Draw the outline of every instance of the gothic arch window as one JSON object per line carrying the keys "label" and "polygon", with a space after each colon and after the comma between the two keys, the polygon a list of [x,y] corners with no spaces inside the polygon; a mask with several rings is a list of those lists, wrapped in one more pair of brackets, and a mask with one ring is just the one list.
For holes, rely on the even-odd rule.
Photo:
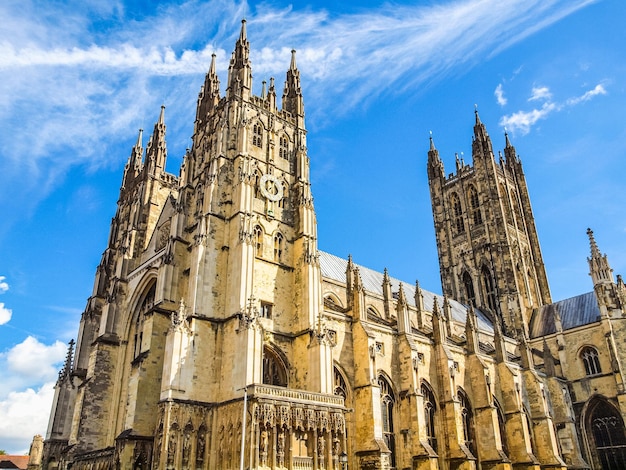
{"label": "gothic arch window", "polygon": [[279,141],[279,157],[284,159],[288,159],[289,155],[288,150],[289,152],[289,141],[287,136],[283,134],[283,135],[280,136]]}
{"label": "gothic arch window", "polygon": [[260,186],[260,175],[258,170],[255,170],[254,175],[254,197],[259,199],[263,198],[262,197]]}
{"label": "gothic arch window", "polygon": [[437,408],[434,394],[429,384],[423,382],[421,386],[421,392],[423,396],[425,425],[427,440],[432,449],[436,452],[438,451],[437,443],[435,421]]}
{"label": "gothic arch window", "polygon": [[483,266],[482,271],[482,275],[484,288],[487,301],[487,305],[494,315],[498,312],[497,305],[497,299],[495,282],[491,273],[487,266]]}
{"label": "gothic arch window", "polygon": [[263,349],[263,383],[265,384],[286,387],[287,385],[287,371],[284,363],[275,351],[266,346]]}
{"label": "gothic arch window", "polygon": [[253,124],[253,129],[252,144],[255,146],[260,148],[262,147],[263,137],[263,128],[262,124],[258,123]]}
{"label": "gothic arch window", "polygon": [[588,407],[586,417],[586,427],[589,443],[592,448],[593,460],[599,463],[602,470],[616,470],[626,468],[626,434],[623,421],[618,410],[609,402],[603,398],[596,397],[592,399]]}
{"label": "gothic arch window", "polygon": [[511,200],[517,220],[518,227],[522,224],[523,220],[520,202],[517,192],[513,189],[511,192]]}
{"label": "gothic arch window", "polygon": [[450,199],[451,203],[453,215],[453,221],[454,227],[456,234],[465,233],[465,228],[463,220],[461,202],[457,194],[453,192]]}
{"label": "gothic arch window", "polygon": [[285,204],[288,199],[288,186],[283,179],[282,183],[283,193],[283,197],[278,200],[278,207],[282,209],[286,208],[285,207]]}
{"label": "gothic arch window", "polygon": [[263,232],[262,228],[258,225],[257,224],[254,228],[253,233],[254,237],[254,241],[255,256],[261,257],[263,254]]}
{"label": "gothic arch window", "polygon": [[512,216],[511,212],[510,203],[510,197],[508,191],[504,185],[505,184],[500,184],[500,190],[502,199],[502,204],[504,208],[506,223],[513,224]]}
{"label": "gothic arch window", "polygon": [[470,206],[472,213],[472,220],[475,225],[479,225],[483,222],[481,213],[478,193],[476,189],[473,185],[469,185],[469,196]]}
{"label": "gothic arch window", "polygon": [[501,440],[502,450],[508,457],[509,453],[508,448],[508,443],[506,433],[506,421],[504,413],[500,404],[497,399],[493,396],[494,403],[496,407],[498,421],[499,433]]}
{"label": "gothic arch window", "polygon": [[142,352],[143,335],[144,321],[145,313],[149,311],[154,305],[156,290],[156,279],[153,279],[147,287],[138,304],[138,308],[136,309],[134,334],[133,341],[133,359],[137,358]]}
{"label": "gothic arch window", "polygon": [[586,346],[581,350],[580,357],[583,362],[585,368],[585,372],[587,376],[599,374],[601,373],[601,369],[600,365],[598,352],[595,348],[590,346]]}
{"label": "gothic arch window", "polygon": [[333,391],[334,395],[342,396],[346,400],[348,396],[348,388],[345,380],[343,375],[335,365],[334,370],[334,387]]}
{"label": "gothic arch window", "polygon": [[390,451],[391,451],[390,462],[392,468],[396,468],[395,442],[394,429],[394,412],[395,398],[392,387],[389,383],[383,376],[379,376],[378,380],[378,384],[380,388],[381,412],[382,419],[383,435],[386,444]]}
{"label": "gothic arch window", "polygon": [[476,457],[475,439],[475,435],[473,423],[473,412],[468,398],[465,392],[459,388],[458,394],[463,434],[463,440],[465,445],[472,454]]}
{"label": "gothic arch window", "polygon": [[279,232],[275,234],[274,239],[274,261],[281,262],[283,253],[284,245],[284,236]]}
{"label": "gothic arch window", "polygon": [[462,277],[462,282],[465,290],[466,300],[468,304],[472,306],[476,306],[476,300],[473,280],[472,279],[469,273],[465,271]]}

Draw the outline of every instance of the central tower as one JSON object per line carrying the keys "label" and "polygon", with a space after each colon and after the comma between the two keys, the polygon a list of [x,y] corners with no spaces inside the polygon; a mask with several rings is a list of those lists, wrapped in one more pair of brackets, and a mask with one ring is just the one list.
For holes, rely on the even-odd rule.
{"label": "central tower", "polygon": [[481,308],[503,323],[506,331],[526,330],[533,309],[551,302],[550,294],[522,164],[506,133],[504,154],[495,159],[490,138],[476,110],[472,151],[473,166],[456,157],[456,172],[445,176],[443,164],[431,137],[428,159],[428,175],[441,274],[444,295]]}

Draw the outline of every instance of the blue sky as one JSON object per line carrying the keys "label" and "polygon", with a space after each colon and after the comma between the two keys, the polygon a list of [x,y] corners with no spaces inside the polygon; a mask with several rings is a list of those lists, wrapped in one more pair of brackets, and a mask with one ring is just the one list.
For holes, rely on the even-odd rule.
{"label": "blue sky", "polygon": [[497,150],[503,148],[505,126],[524,165],[554,301],[592,290],[586,260],[589,249],[585,229],[590,226],[616,273],[626,273],[626,253],[621,249],[626,231],[623,166],[626,155],[626,31],[626,3],[620,0],[495,0],[375,2],[298,2],[234,3],[228,0],[155,2],[82,0],[78,1],[6,0],[0,4],[0,202],[0,369],[0,450],[25,452],[34,433],[45,433],[54,380],[92,288],[94,273],[107,239],[125,163],[140,127],[150,133],[162,103],[166,106],[168,171],[176,173],[192,133],[196,98],[214,51],[224,92],[227,62],[239,31],[241,17],[247,17],[255,91],[259,95],[262,81],[274,76],[281,86],[294,47],[302,78],[320,248],[377,270],[387,267],[391,275],[439,293],[440,283],[425,166],[430,130],[448,171],[453,171],[455,151],[470,159],[475,104]]}

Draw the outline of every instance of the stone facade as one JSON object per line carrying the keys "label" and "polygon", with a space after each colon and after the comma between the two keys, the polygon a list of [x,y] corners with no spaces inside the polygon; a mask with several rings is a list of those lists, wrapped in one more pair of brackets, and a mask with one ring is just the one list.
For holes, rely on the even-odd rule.
{"label": "stone facade", "polygon": [[[476,114],[473,167],[458,161],[456,175],[446,177],[432,140],[428,166],[444,293],[442,297],[352,262],[318,250],[307,150],[303,100],[294,50],[278,109],[274,81],[264,82],[261,96],[254,96],[245,21],[230,62],[225,96],[221,95],[214,57],[198,99],[192,147],[184,157],[178,177],[164,172],[167,156],[163,108],[144,153],[141,131],[125,168],[116,216],[80,325],[77,345],[70,344],[67,360],[59,376],[41,466],[45,469],[342,469],[341,458],[346,457],[350,469],[530,469],[599,468],[606,456],[596,428],[601,420],[623,433],[622,338],[626,338],[622,319],[623,282],[613,283],[608,263],[593,244],[590,262],[601,313],[597,320],[569,328],[554,314],[560,303],[552,304],[521,164],[507,138],[504,158],[495,162],[488,134]],[[596,355],[584,348],[594,344]]]}

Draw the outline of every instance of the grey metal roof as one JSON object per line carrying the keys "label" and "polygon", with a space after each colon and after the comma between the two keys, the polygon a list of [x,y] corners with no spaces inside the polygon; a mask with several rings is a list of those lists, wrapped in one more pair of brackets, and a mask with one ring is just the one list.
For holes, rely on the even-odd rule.
{"label": "grey metal roof", "polygon": [[[323,277],[339,282],[345,285],[346,281],[347,260],[325,252],[320,251],[320,265]],[[360,265],[354,263],[354,267],[358,267],[363,284],[364,289],[373,294],[382,296],[383,273],[378,272]],[[397,293],[401,283],[409,305],[415,306],[415,283],[403,282],[390,276],[390,280],[392,287],[392,292]],[[460,303],[450,298],[449,301],[453,320],[463,324],[466,322],[466,314],[467,306]],[[435,297],[438,297],[438,303],[441,308],[443,296],[435,294],[422,288],[421,290],[423,297],[425,310],[432,312]],[[483,312],[476,310],[478,321],[478,328],[484,331],[493,332],[493,328],[488,318]]]}
{"label": "grey metal roof", "polygon": [[584,325],[596,322],[600,320],[600,312],[594,292],[584,294],[547,305],[534,311],[530,324],[530,334],[531,338],[535,338],[556,333],[555,314],[560,316],[563,330],[569,330]]}

